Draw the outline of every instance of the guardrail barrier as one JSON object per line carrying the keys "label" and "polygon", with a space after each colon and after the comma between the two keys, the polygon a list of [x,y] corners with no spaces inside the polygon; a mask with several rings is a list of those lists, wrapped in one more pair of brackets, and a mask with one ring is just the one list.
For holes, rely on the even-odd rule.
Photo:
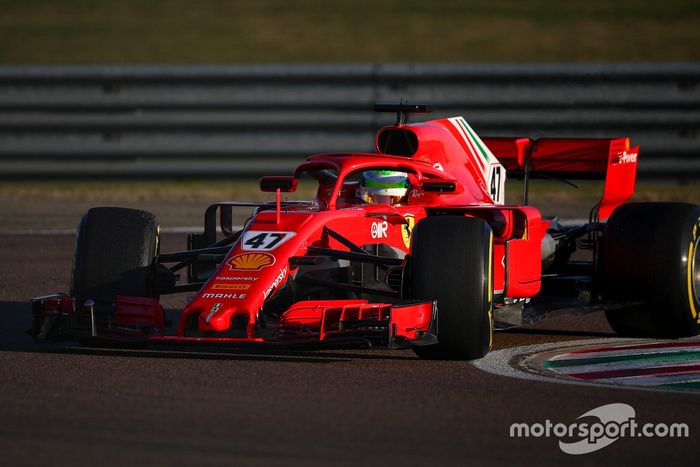
{"label": "guardrail barrier", "polygon": [[629,135],[641,148],[639,171],[641,178],[697,178],[700,174],[700,63],[683,64],[609,64],[593,65],[547,64],[496,65],[482,64],[336,64],[302,65],[81,66],[46,66],[0,67],[0,178],[173,178],[240,177],[274,173],[285,174],[309,154],[337,151],[371,151],[377,128],[392,123],[393,116],[371,112],[374,102],[403,100],[431,103],[436,111],[431,117],[463,115],[481,135],[612,137]]}

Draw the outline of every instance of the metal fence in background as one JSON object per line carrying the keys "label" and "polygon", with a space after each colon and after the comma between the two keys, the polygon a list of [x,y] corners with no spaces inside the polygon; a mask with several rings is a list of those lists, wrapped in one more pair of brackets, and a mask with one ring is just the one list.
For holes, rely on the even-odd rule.
{"label": "metal fence in background", "polygon": [[0,178],[65,178],[96,177],[159,178],[238,177],[273,173],[286,174],[309,154],[337,151],[373,151],[374,134],[379,127],[392,123],[392,115],[372,113],[374,102],[405,100],[430,103],[436,110],[432,117],[463,115],[481,135],[613,137],[628,136],[641,147],[639,172],[642,177],[700,178],[700,63],[685,64],[614,64],[592,65],[550,64],[494,65],[484,64],[366,64],[147,66],[44,66],[0,67]]}

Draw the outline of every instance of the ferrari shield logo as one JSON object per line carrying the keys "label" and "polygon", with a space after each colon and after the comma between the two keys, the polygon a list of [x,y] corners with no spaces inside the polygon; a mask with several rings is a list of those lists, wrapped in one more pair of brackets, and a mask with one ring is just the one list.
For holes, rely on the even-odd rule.
{"label": "ferrari shield logo", "polygon": [[402,225],[401,231],[403,240],[406,248],[410,248],[411,240],[411,233],[414,227],[415,223],[415,219],[413,215],[406,215],[404,217],[407,222],[407,224]]}

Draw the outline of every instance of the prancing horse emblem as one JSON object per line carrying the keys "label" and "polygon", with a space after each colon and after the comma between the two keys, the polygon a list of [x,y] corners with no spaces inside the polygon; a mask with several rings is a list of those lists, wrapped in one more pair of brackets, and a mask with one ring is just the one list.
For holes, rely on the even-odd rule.
{"label": "prancing horse emblem", "polygon": [[411,240],[411,233],[414,227],[415,223],[415,217],[410,214],[403,217],[408,222],[402,225],[402,230],[401,228],[402,236],[406,248],[410,248]]}

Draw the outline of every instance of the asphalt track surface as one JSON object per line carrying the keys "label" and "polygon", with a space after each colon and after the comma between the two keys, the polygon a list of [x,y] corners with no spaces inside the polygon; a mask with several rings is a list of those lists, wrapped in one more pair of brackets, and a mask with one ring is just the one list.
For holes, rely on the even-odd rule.
{"label": "asphalt track surface", "polygon": [[[697,465],[697,446],[700,439],[700,394],[565,384],[500,376],[480,370],[470,363],[420,361],[409,351],[363,350],[270,353],[220,349],[201,352],[187,350],[137,351],[81,348],[74,345],[35,345],[29,336],[30,297],[67,289],[74,237],[66,235],[0,235],[0,452],[0,465],[169,465],[565,465]],[[690,438],[620,439],[604,449],[575,457],[559,451],[557,438],[510,438],[509,429],[513,422],[542,423],[547,419],[568,424],[590,409],[617,402],[633,406],[639,422],[688,423]],[[521,330],[496,334],[495,349],[541,343],[613,337],[601,314],[560,318]],[[183,248],[183,235],[164,235],[164,250]]]}

